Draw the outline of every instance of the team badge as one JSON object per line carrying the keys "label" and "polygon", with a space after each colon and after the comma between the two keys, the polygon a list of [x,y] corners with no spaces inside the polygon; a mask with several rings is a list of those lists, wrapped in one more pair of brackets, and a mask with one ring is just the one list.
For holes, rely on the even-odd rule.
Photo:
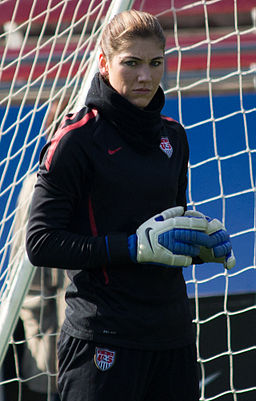
{"label": "team badge", "polygon": [[115,361],[116,352],[115,351],[111,351],[107,349],[103,348],[98,348],[97,346],[95,350],[94,361],[96,366],[99,370],[104,371],[105,371],[111,368],[113,365]]}
{"label": "team badge", "polygon": [[173,149],[169,141],[168,137],[161,137],[160,149],[168,156],[169,159],[171,157],[173,153]]}

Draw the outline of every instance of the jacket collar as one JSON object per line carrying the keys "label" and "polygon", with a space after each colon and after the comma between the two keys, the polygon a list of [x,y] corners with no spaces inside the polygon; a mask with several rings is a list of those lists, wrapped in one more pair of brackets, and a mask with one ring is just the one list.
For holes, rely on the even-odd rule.
{"label": "jacket collar", "polygon": [[126,141],[134,146],[141,148],[147,148],[158,147],[160,143],[163,124],[160,113],[164,105],[165,100],[163,90],[159,87],[154,97],[148,106],[144,109],[139,108],[131,103],[117,92],[105,82],[101,75],[97,73],[94,78],[86,100],[86,105],[92,108],[96,108],[99,112],[102,115],[114,125],[116,126],[120,134]]}

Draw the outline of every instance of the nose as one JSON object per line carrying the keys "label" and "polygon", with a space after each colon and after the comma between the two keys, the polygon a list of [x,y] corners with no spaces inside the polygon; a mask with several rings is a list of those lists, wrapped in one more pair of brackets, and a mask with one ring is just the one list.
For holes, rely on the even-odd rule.
{"label": "nose", "polygon": [[151,71],[150,66],[146,65],[142,65],[140,69],[139,68],[138,77],[138,81],[141,82],[147,82],[151,81]]}

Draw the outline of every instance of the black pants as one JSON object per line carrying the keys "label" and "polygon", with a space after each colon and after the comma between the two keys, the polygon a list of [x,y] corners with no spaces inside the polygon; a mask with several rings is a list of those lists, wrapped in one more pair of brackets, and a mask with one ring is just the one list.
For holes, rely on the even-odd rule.
{"label": "black pants", "polygon": [[135,350],[101,345],[71,337],[62,332],[60,337],[58,350],[59,358],[59,390],[62,401],[199,401],[199,394],[197,368],[194,345],[172,350],[160,351]]}

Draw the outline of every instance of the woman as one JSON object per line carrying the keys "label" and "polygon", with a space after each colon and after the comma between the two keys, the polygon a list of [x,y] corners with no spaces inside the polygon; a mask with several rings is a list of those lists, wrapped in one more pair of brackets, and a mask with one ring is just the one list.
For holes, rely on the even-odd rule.
{"label": "woman", "polygon": [[[164,95],[159,85],[163,72],[165,38],[159,22],[149,14],[131,10],[117,15],[104,30],[101,44],[102,52],[99,59],[99,73],[94,78],[86,100],[86,107],[76,114],[67,116],[54,138],[43,150],[39,174],[32,205],[27,237],[27,252],[33,264],[66,268],[71,281],[66,294],[66,316],[59,342],[59,391],[63,401],[130,400],[194,401],[199,399],[196,361],[190,311],[181,266],[188,266],[195,256],[201,256],[201,248],[210,253],[218,241],[223,255],[231,251],[228,238],[209,243],[209,221],[201,214],[182,216],[186,205],[188,146],[185,131],[177,122],[161,117],[160,112],[164,104]],[[222,234],[226,231],[218,226]]]}

